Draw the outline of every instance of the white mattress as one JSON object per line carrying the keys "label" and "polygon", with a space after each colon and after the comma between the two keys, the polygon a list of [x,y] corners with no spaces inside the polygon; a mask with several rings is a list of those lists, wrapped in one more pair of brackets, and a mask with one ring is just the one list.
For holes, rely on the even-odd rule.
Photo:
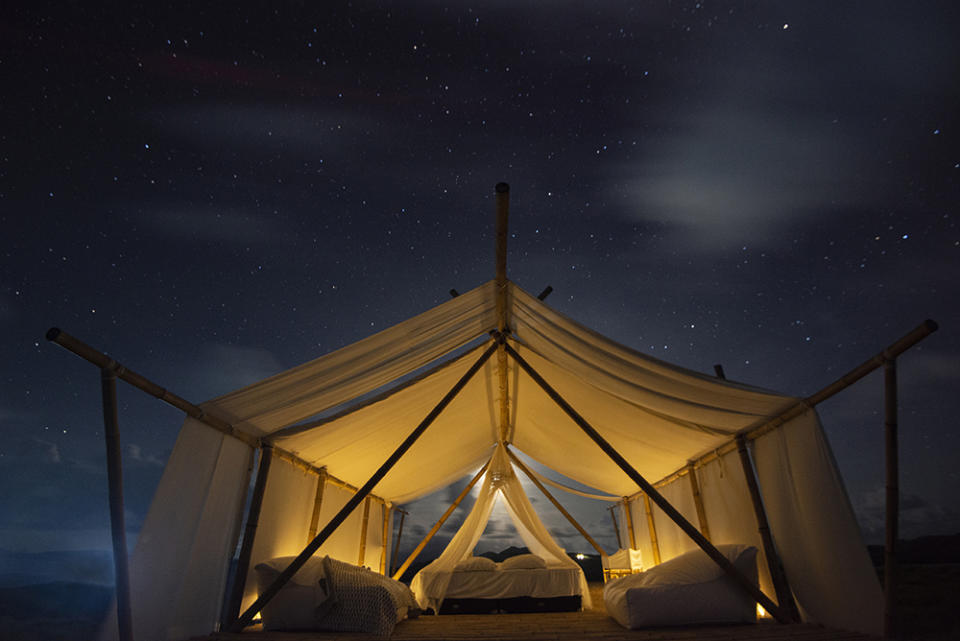
{"label": "white mattress", "polygon": [[453,572],[444,599],[466,598],[481,599],[510,598],[527,596],[544,598],[580,595],[580,568],[546,568],[542,569],[516,569],[491,571]]}

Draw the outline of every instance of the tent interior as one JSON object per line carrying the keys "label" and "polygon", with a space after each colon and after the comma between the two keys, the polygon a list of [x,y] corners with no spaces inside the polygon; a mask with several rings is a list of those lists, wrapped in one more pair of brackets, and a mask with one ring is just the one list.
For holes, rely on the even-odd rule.
{"label": "tent interior", "polygon": [[[625,459],[687,518],[715,543],[751,544],[764,553],[747,482],[733,439],[746,432],[774,543],[803,619],[841,628],[876,633],[881,629],[882,595],[841,479],[815,410],[795,398],[680,368],[625,347],[564,316],[509,281],[491,281],[364,340],[203,404],[203,411],[230,423],[230,433],[215,430],[195,417],[185,421],[143,527],[131,561],[131,599],[136,638],[182,638],[217,630],[230,587],[227,576],[242,539],[253,540],[239,575],[246,573],[241,612],[257,599],[256,583],[246,570],[267,559],[296,555],[371,477],[418,423],[433,420],[362,502],[314,552],[384,572],[389,565],[392,509],[475,472],[506,445],[541,465],[600,492],[624,498],[620,539],[641,550],[648,563],[668,560],[697,546],[657,504],[651,507],[635,481],[611,460],[529,373],[490,333],[507,326],[506,345],[543,379]],[[273,462],[256,476],[263,489],[258,524],[244,526],[251,478],[264,457]],[[776,601],[765,561],[760,562],[762,591]],[[766,430],[750,432],[800,405],[800,410]],[[647,522],[657,541],[644,534]]]}

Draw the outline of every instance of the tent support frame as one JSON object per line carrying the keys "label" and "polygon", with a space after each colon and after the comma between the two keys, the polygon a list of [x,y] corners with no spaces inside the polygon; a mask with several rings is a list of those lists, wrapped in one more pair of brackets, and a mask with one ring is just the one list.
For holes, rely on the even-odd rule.
{"label": "tent support frame", "polygon": [[711,540],[710,532],[698,480],[696,477],[696,469],[691,462],[688,466],[688,476],[700,528],[700,531],[707,540]]}
{"label": "tent support frame", "polygon": [[[786,611],[780,608],[746,577],[688,521],[647,481],[571,406],[508,343],[504,342],[506,351],[518,364],[548,395],[634,482],[638,484],[663,511],[716,563],[780,623],[787,623],[792,621]],[[505,340],[501,334],[500,341]]]}
{"label": "tent support frame", "polygon": [[402,535],[405,516],[409,513],[405,510],[398,508],[396,511],[400,513],[400,521],[396,538],[394,542],[393,548],[390,560],[390,568],[389,573],[392,577],[396,568],[396,561],[399,551],[399,547]]}
{"label": "tent support frame", "polygon": [[488,460],[474,476],[416,547],[398,569],[393,573],[392,578],[398,581],[413,562],[456,509],[462,501],[483,475],[489,464]]}
{"label": "tent support frame", "polygon": [[368,495],[364,500],[364,506],[362,515],[361,534],[360,540],[357,567],[364,565],[368,532],[370,508],[370,498]]}
{"label": "tent support frame", "polygon": [[307,542],[311,541],[315,537],[317,532],[320,512],[322,508],[322,503],[328,474],[322,467],[318,474],[317,483],[315,494],[314,502],[311,514],[311,521],[308,529]]}
{"label": "tent support frame", "polygon": [[119,426],[116,381],[116,374],[108,368],[101,368],[102,399],[107,461],[110,520],[115,571],[118,630],[119,641],[133,641],[129,574],[124,512],[122,473],[122,457],[119,439]]}
{"label": "tent support frame", "polygon": [[381,506],[382,512],[381,550],[379,574],[386,576],[387,563],[387,559],[389,548],[389,526],[392,509],[392,506],[385,503]]}
{"label": "tent support frame", "polygon": [[899,515],[898,416],[896,357],[889,357],[884,363],[885,446],[886,470],[886,518],[884,560],[884,638],[896,638],[897,628],[897,609],[896,604],[898,571],[897,558],[897,548]]}
{"label": "tent support frame", "polygon": [[652,509],[648,495],[644,492],[643,497],[645,513],[648,525],[649,534],[651,542],[651,546],[655,565],[659,565],[661,561],[660,551]]}
{"label": "tent support frame", "polygon": [[769,571],[779,605],[788,609],[791,616],[799,622],[800,616],[794,599],[779,555],[773,541],[750,454],[748,450],[746,439],[739,436],[737,441],[739,456],[753,507]]}
{"label": "tent support frame", "polygon": [[630,500],[628,497],[624,497],[622,501],[629,538],[630,548],[633,549],[637,549],[637,546],[635,532],[632,515],[630,509]]}
{"label": "tent support frame", "polygon": [[365,498],[441,413],[497,349],[499,343],[493,342],[434,408],[396,449],[372,476],[291,563],[283,570],[275,580],[233,624],[232,630],[238,632],[243,630],[252,620],[255,614],[261,610],[280,590]]}
{"label": "tent support frame", "polygon": [[[508,288],[506,273],[506,261],[508,230],[509,200],[509,184],[501,182],[495,185],[495,205],[496,217],[495,240],[495,269],[496,309],[498,329],[501,334],[506,334],[509,321],[509,310],[507,298]],[[499,441],[506,442],[508,438],[510,421],[508,372],[506,352],[501,344],[497,352],[497,361],[499,398]]]}
{"label": "tent support frame", "polygon": [[230,598],[224,619],[221,623],[221,628],[237,617],[242,601],[248,575],[250,562],[268,477],[273,457],[273,447],[265,443],[261,448],[260,460],[244,532],[243,539],[230,592]]}
{"label": "tent support frame", "polygon": [[584,538],[602,557],[607,555],[605,551],[599,545],[562,505],[555,498],[531,472],[513,452],[510,448],[506,448],[507,453],[514,464],[522,470],[533,483]]}

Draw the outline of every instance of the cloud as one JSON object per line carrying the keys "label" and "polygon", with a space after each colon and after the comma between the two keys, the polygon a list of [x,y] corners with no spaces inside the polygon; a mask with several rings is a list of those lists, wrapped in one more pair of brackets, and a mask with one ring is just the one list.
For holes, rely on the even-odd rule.
{"label": "cloud", "polygon": [[34,438],[33,442],[40,446],[43,461],[49,463],[56,464],[60,464],[62,460],[59,449],[57,444],[52,442]]}
{"label": "cloud", "polygon": [[166,463],[164,460],[152,454],[145,455],[140,445],[130,443],[125,446],[125,457],[129,460],[153,466],[164,467]]}
{"label": "cloud", "polygon": [[269,377],[285,369],[282,363],[269,351],[265,349],[237,346],[218,343],[207,343],[200,348],[196,366],[192,368],[188,376],[189,380],[184,383],[184,388],[205,391],[204,393],[198,392],[199,397],[208,398],[229,392]]}
{"label": "cloud", "polygon": [[[960,520],[960,515],[955,510],[929,501],[918,495],[900,492],[899,508],[900,538],[912,538],[943,530],[943,524],[956,525]],[[853,498],[854,509],[866,541],[882,541],[885,533],[886,513],[886,491],[883,486],[863,492]]]}
{"label": "cloud", "polygon": [[286,222],[264,215],[225,208],[209,209],[188,205],[175,205],[145,210],[139,209],[136,218],[138,223],[148,228],[154,236],[180,241],[223,244],[241,246],[283,246],[292,245],[297,241],[294,232],[286,227]]}

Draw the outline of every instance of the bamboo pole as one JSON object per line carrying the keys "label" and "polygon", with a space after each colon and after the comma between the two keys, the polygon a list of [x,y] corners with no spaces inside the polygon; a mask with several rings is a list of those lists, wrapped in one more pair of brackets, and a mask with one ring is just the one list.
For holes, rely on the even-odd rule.
{"label": "bamboo pole", "polygon": [[[773,418],[763,418],[733,435],[728,442],[696,459],[693,463],[695,467],[700,467],[721,456],[737,449],[736,436],[742,436],[752,441],[777,428],[811,408],[830,398],[866,376],[884,364],[887,360],[895,358],[937,330],[939,326],[935,321],[928,319],[916,327],[873,357],[865,361],[822,389],[810,396],[795,403]],[[687,465],[652,484],[655,488],[663,487],[687,472]]]}
{"label": "bamboo pole", "polygon": [[789,622],[787,615],[752,582],[746,577],[690,523],[645,479],[580,415],[538,374],[505,340],[501,334],[500,339],[504,344],[508,353],[519,365],[582,430],[662,509],[697,545],[753,598],[779,622],[784,623]]}
{"label": "bamboo pole", "polygon": [[360,542],[359,548],[358,561],[357,566],[364,566],[369,520],[370,504],[370,498],[368,495],[364,501],[363,515],[362,518]]}
{"label": "bamboo pole", "polygon": [[307,542],[311,541],[316,536],[322,504],[325,487],[328,475],[324,469],[320,469],[318,473],[317,484],[314,502],[312,510],[310,523],[308,531]]}
{"label": "bamboo pole", "polygon": [[261,449],[261,456],[242,542],[235,573],[225,621],[230,622],[236,619],[241,607],[255,538],[270,468],[273,456],[273,447],[265,443]]}
{"label": "bamboo pole", "polygon": [[255,614],[263,608],[343,522],[389,471],[447,406],[497,349],[497,343],[493,342],[490,346],[421,422],[387,459],[373,475],[290,564],[279,575],[275,580],[238,619],[231,628],[235,631],[242,631],[252,620]]}
{"label": "bamboo pole", "polygon": [[108,482],[109,506],[115,573],[118,627],[118,636],[121,641],[133,641],[128,560],[125,525],[122,474],[122,457],[119,439],[119,427],[116,382],[116,375],[111,369],[103,368],[101,374],[102,400],[106,447]]}
{"label": "bamboo pole", "polygon": [[895,358],[890,358],[884,362],[885,447],[886,469],[886,521],[884,567],[885,604],[884,623],[884,637],[889,638],[897,638],[897,609],[896,604],[898,571],[897,556],[899,521],[898,420],[897,375]]}
{"label": "bamboo pole", "polygon": [[644,492],[643,497],[645,511],[651,543],[655,566],[661,564],[661,558],[654,518],[649,498]]}
{"label": "bamboo pole", "polygon": [[[502,182],[495,186],[496,227],[495,236],[495,264],[496,310],[499,333],[506,334],[508,325],[508,303],[507,298],[508,286],[506,272],[509,204],[509,184]],[[508,440],[510,416],[508,390],[508,373],[506,353],[501,345],[498,350],[497,357],[500,402],[499,407],[499,438],[502,443]]]}
{"label": "bamboo pole", "polygon": [[609,510],[613,526],[614,532],[616,537],[618,550],[623,548],[621,535],[619,529],[619,524],[615,515],[616,504],[609,506]]}
{"label": "bamboo pole", "polygon": [[391,507],[386,504],[381,505],[382,513],[381,551],[379,574],[386,576],[387,554],[389,547],[389,527]]}
{"label": "bamboo pole", "polygon": [[701,532],[707,540],[711,539],[701,493],[693,464],[688,465],[688,475]]}
{"label": "bamboo pole", "polygon": [[508,447],[506,450],[514,464],[518,466],[536,486],[597,552],[602,556],[606,556],[606,553],[598,544],[574,518],[554,497]]}
{"label": "bamboo pole", "polygon": [[46,334],[47,340],[54,342],[99,367],[114,372],[118,378],[179,409],[192,417],[221,432],[237,438],[252,447],[259,447],[259,439],[236,428],[220,418],[207,413],[201,408],[172,393],[126,367],[58,328],[51,328]]}
{"label": "bamboo pole", "polygon": [[[323,467],[317,467],[306,461],[289,451],[273,445],[273,456],[275,459],[282,460],[296,467],[305,471],[316,475],[325,474],[326,477],[325,486],[330,486],[345,490],[355,494],[358,490],[357,487],[342,480],[332,475]],[[371,493],[373,500],[383,503],[385,499]],[[264,439],[263,443],[270,443],[268,439]]]}
{"label": "bamboo pole", "polygon": [[396,561],[399,551],[399,547],[402,534],[405,517],[408,513],[404,510],[398,509],[401,516],[397,536],[394,542],[393,550],[391,555],[390,566],[390,576],[394,574],[396,567]]}
{"label": "bamboo pole", "polygon": [[462,501],[482,476],[489,465],[489,460],[476,474],[462,491],[455,499],[439,519],[402,564],[393,574],[393,579],[398,580],[409,567]]}
{"label": "bamboo pole", "polygon": [[632,516],[630,508],[630,499],[624,496],[623,505],[631,549],[637,549],[636,539]]}
{"label": "bamboo pole", "polygon": [[800,616],[795,602],[779,555],[773,541],[755,472],[745,438],[741,437],[737,440],[739,456],[756,518],[759,532],[764,550],[770,575],[772,580],[779,605],[787,609],[794,621],[800,621]]}

